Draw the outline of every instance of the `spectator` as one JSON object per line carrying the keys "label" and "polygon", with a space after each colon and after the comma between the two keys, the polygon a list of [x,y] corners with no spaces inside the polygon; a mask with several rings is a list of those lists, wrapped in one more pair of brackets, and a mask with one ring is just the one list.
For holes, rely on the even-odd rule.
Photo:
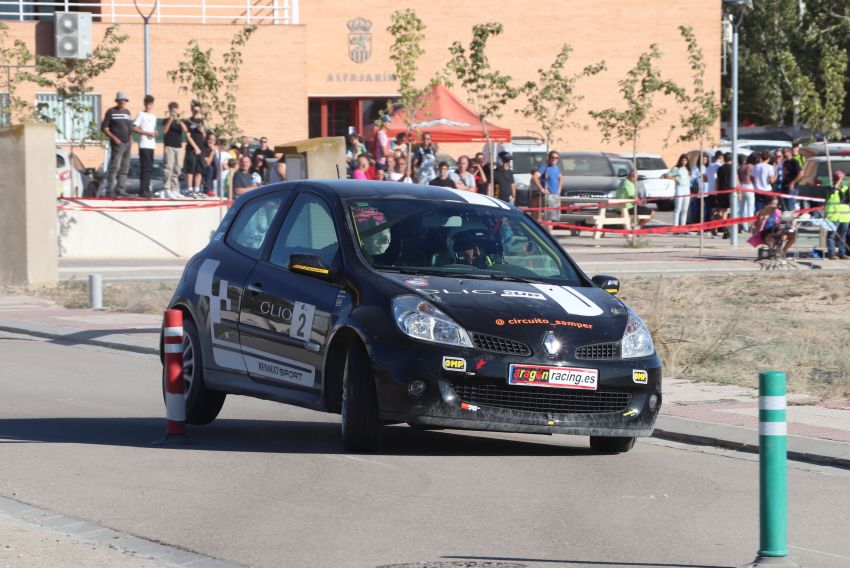
{"label": "spectator", "polygon": [[129,170],[131,153],[131,132],[138,130],[133,124],[132,117],[126,106],[129,100],[125,92],[119,91],[115,97],[116,106],[109,108],[106,112],[100,128],[110,141],[110,156],[107,177],[108,197],[129,197],[125,190],[127,175]]}
{"label": "spectator", "polygon": [[793,158],[799,165],[801,169],[804,166],[806,159],[800,152],[800,143],[795,141],[792,145],[792,152]]}
{"label": "spectator", "polygon": [[438,166],[439,172],[438,176],[428,182],[429,185],[442,187],[456,189],[456,182],[449,177],[449,167],[446,161],[441,161]]}
{"label": "spectator", "polygon": [[252,173],[256,173],[261,181],[260,183],[266,179],[266,175],[268,167],[265,157],[262,153],[259,153],[254,155],[252,162],[252,167],[251,169]]}
{"label": "spectator", "polygon": [[237,162],[241,155],[239,149],[240,151],[240,146],[236,142],[232,142],[230,145],[229,152],[230,153],[232,158],[237,160]]}
{"label": "spectator", "polygon": [[827,220],[835,225],[835,230],[829,231],[827,235],[827,258],[831,260],[840,259],[845,260],[850,258],[847,254],[845,241],[850,223],[850,200],[848,200],[848,188],[845,182],[845,173],[839,169],[833,173],[833,187],[825,203],[824,212]]}
{"label": "spectator", "polygon": [[[625,205],[627,213],[631,215],[631,211],[634,206],[636,192],[637,172],[634,168],[629,173],[626,178],[622,179],[617,189],[616,198],[624,200],[632,200]],[[649,218],[639,220],[638,226],[641,227],[651,221],[655,214],[655,210],[642,205],[637,205],[637,214],[643,216],[649,215]]]}
{"label": "spectator", "polygon": [[206,135],[200,104],[192,101],[192,116],[184,121],[188,133],[184,166],[186,174],[188,187],[188,195],[195,197],[200,197],[203,178],[204,165],[203,148]]}
{"label": "spectator", "polygon": [[690,203],[690,180],[691,174],[689,166],[689,160],[686,154],[682,154],[679,158],[677,164],[661,177],[665,179],[673,180],[675,184],[674,199],[674,207],[673,226],[687,225],[687,216]]}
{"label": "spectator", "polygon": [[395,169],[390,172],[390,180],[405,183],[413,183],[412,179],[409,174],[409,170],[406,155],[400,155],[395,162]]}
{"label": "spectator", "polygon": [[275,165],[275,169],[274,169],[276,176],[276,181],[287,181],[286,164],[285,155],[282,154]]}
{"label": "spectator", "polygon": [[[779,208],[779,197],[771,197],[764,209],[760,211],[755,222],[755,229],[761,242],[765,243],[768,247],[772,247],[778,238],[780,241],[778,246],[782,246],[781,253],[783,257],[793,245],[796,240],[796,219],[791,220],[791,226],[785,229],[781,228],[781,214]],[[790,156],[787,160],[793,160]],[[782,241],[786,241],[783,247]]]}
{"label": "spectator", "polygon": [[269,159],[274,157],[275,153],[273,149],[269,145],[267,137],[264,136],[260,138],[260,146],[256,149],[254,151],[252,155],[252,159],[256,157],[258,154],[262,154],[265,159]]}
{"label": "spectator", "polygon": [[[730,192],[733,188],[733,157],[730,151],[723,154],[723,164],[717,169],[716,180],[716,188],[718,193],[714,197],[714,202],[713,219],[726,221],[729,217],[730,200]],[[730,232],[728,227],[723,227],[723,239],[729,238]]]}
{"label": "spectator", "polygon": [[688,222],[704,222],[706,218],[700,219],[700,209],[709,207],[699,198],[705,189],[704,175],[710,163],[710,159],[708,154],[702,154],[701,165],[694,164],[691,170],[691,199],[690,210]]}
{"label": "spectator", "polygon": [[[772,191],[772,185],[776,179],[776,171],[770,163],[771,153],[769,150],[764,150],[759,158],[759,163],[756,164],[753,170],[753,183],[755,190],[762,192]],[[755,213],[764,208],[768,198],[767,194],[756,194],[755,199]]]}
{"label": "spectator", "polygon": [[154,104],[154,97],[150,95],[146,95],[143,100],[144,106],[144,111],[138,113],[134,121],[134,132],[138,132],[140,136],[139,143],[140,183],[140,191],[139,196],[143,198],[149,198],[153,195],[150,190],[151,184],[151,175],[153,170],[154,152],[156,145],[156,127],[157,119],[155,115],[151,112]]}
{"label": "spectator", "polygon": [[503,201],[510,203],[515,203],[516,199],[516,185],[511,167],[512,155],[506,151],[501,151],[498,156],[500,163],[496,168],[493,174],[495,195]]}
{"label": "spectator", "polygon": [[373,175],[370,172],[370,161],[367,154],[360,154],[357,159],[357,166],[353,173],[352,178],[359,180],[369,180],[374,179]]}
{"label": "spectator", "polygon": [[784,160],[784,151],[780,149],[775,151],[774,159],[771,163],[775,169],[776,178],[772,184],[773,190],[778,193],[782,191],[783,171],[782,164]]}
{"label": "spectator", "polygon": [[215,196],[216,183],[220,177],[220,160],[217,155],[217,138],[215,134],[210,132],[206,135],[201,155],[203,160],[203,193],[209,196]]}
{"label": "spectator", "polygon": [[[783,150],[783,157],[782,166],[783,170],[781,192],[795,196],[799,194],[799,190],[796,186],[802,176],[802,169],[798,160],[794,159],[792,151],[789,147]],[[795,197],[782,197],[782,208],[787,211],[794,211],[797,207],[797,201]]]}
{"label": "spectator", "polygon": [[475,192],[477,191],[474,176],[469,171],[469,165],[470,161],[468,156],[463,155],[458,158],[458,168],[450,176],[455,183],[457,189],[466,191]]}
{"label": "spectator", "polygon": [[239,161],[239,170],[233,174],[232,185],[233,192],[236,197],[258,188],[259,185],[251,172],[252,162],[250,156],[242,155]]}
{"label": "spectator", "polygon": [[[713,162],[707,166],[703,177],[706,185],[705,208],[705,217],[703,221],[714,218],[714,210],[717,206],[716,201],[716,194],[718,183],[717,172],[723,164],[723,152],[718,150],[715,153]],[[717,230],[712,230],[712,237],[718,236]]]}
{"label": "spectator", "polygon": [[358,156],[366,153],[366,149],[357,133],[352,132],[348,135],[346,143],[347,147],[346,152],[346,159],[349,171],[349,176],[352,177],[354,172],[358,166]]}
{"label": "spectator", "polygon": [[[552,222],[557,222],[560,218],[560,191],[562,184],[562,175],[558,164],[559,154],[555,151],[549,151],[547,158],[547,164],[541,165],[539,169],[535,171],[532,178],[532,182],[537,191],[544,195],[544,220]],[[547,229],[551,232],[551,225],[547,225]]]}
{"label": "spectator", "polygon": [[475,158],[470,168],[470,171],[475,178],[477,192],[483,194],[487,194],[488,190],[489,177],[485,171],[485,162],[484,153],[478,152],[475,156]]}
{"label": "spectator", "polygon": [[[753,216],[755,212],[755,193],[751,190],[755,190],[755,179],[756,153],[751,153],[740,166],[738,172],[739,184],[742,190],[739,194],[737,217],[748,218]],[[744,232],[749,232],[750,228],[746,222],[741,225]]]}
{"label": "spectator", "polygon": [[406,132],[399,132],[396,137],[396,138],[391,141],[391,149],[397,158],[402,155],[406,156],[408,144],[407,143],[407,136]]}
{"label": "spectator", "polygon": [[179,178],[181,166],[182,135],[188,133],[185,123],[181,121],[178,103],[173,101],[168,104],[168,111],[164,120],[163,129],[164,156],[163,161],[165,198],[176,199],[181,198]]}
{"label": "spectator", "polygon": [[240,156],[247,156],[251,157],[250,154],[250,141],[248,136],[242,134],[241,139],[241,143],[239,147],[239,152]]}
{"label": "spectator", "polygon": [[436,175],[435,169],[436,161],[436,148],[432,143],[432,138],[431,134],[426,132],[422,134],[422,144],[417,147],[414,153],[413,164],[417,182],[421,184],[428,184]]}
{"label": "spectator", "polygon": [[229,200],[233,199],[233,178],[238,168],[239,160],[233,158],[229,158],[222,168],[221,183],[222,192],[221,195]]}
{"label": "spectator", "polygon": [[392,181],[392,174],[395,170],[396,163],[396,159],[393,153],[391,151],[387,156],[387,161],[386,165],[387,169],[383,174],[383,181]]}
{"label": "spectator", "polygon": [[[390,153],[389,138],[387,132],[387,125],[391,122],[391,117],[385,114],[381,116],[377,122],[376,120],[377,130],[374,140],[374,154],[376,166],[376,170],[383,172],[387,172],[387,157]],[[376,179],[381,179],[378,175]]]}

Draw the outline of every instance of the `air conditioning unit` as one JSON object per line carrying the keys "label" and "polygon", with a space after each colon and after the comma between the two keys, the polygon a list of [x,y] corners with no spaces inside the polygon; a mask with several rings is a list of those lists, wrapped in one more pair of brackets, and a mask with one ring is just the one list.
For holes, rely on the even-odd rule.
{"label": "air conditioning unit", "polygon": [[55,12],[55,55],[60,58],[75,59],[85,59],[90,56],[92,43],[92,14],[84,12]]}

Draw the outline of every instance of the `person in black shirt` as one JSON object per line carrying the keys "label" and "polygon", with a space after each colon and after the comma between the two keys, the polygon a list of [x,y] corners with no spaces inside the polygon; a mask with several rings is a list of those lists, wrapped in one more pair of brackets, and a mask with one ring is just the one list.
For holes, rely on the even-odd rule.
{"label": "person in black shirt", "polygon": [[498,198],[505,202],[514,203],[516,199],[516,187],[513,173],[510,167],[511,165],[512,155],[506,151],[502,151],[498,155],[502,165],[497,166],[494,175],[494,183],[495,193]]}
{"label": "person in black shirt", "polygon": [[273,158],[275,154],[273,149],[269,147],[268,143],[268,139],[265,137],[260,137],[260,145],[252,154],[252,159],[256,158],[257,155],[262,154],[264,158],[268,159]]}
{"label": "person in black shirt", "polygon": [[[727,152],[722,155],[724,163],[717,169],[717,191],[724,193],[719,193],[714,196],[714,201],[713,218],[716,220],[726,220],[729,215],[729,211],[731,200],[731,194],[726,191],[733,189],[733,175],[734,169],[733,158],[731,152]],[[724,228],[724,238],[728,238],[729,235],[728,228]]]}
{"label": "person in black shirt", "polygon": [[129,99],[125,92],[119,91],[115,97],[116,106],[109,108],[106,112],[100,128],[110,141],[110,156],[107,177],[108,196],[113,198],[118,197],[128,197],[125,187],[130,164],[131,152],[131,133],[135,131],[142,132],[133,125],[133,119],[126,105]]}
{"label": "person in black shirt", "polygon": [[[802,169],[799,161],[794,158],[791,148],[786,147],[783,151],[782,172],[781,192],[786,194],[799,195],[799,190],[796,186],[802,176]],[[793,197],[782,197],[782,209],[786,211],[794,211],[797,207],[797,200]]]}
{"label": "person in black shirt", "polygon": [[181,165],[181,155],[183,135],[188,133],[188,129],[180,118],[179,107],[178,103],[171,101],[168,106],[168,110],[163,125],[164,161],[163,165],[164,173],[164,189],[166,198],[175,199],[181,198],[179,180]]}
{"label": "person in black shirt", "polygon": [[439,174],[438,176],[429,182],[429,185],[449,188],[454,189],[457,187],[454,181],[449,178],[449,167],[446,161],[441,161],[438,166]]}
{"label": "person in black shirt", "polygon": [[200,104],[192,102],[192,114],[190,118],[185,120],[184,124],[188,132],[184,167],[186,172],[189,194],[194,197],[201,196],[203,176],[205,164],[202,150],[205,144],[206,133]]}

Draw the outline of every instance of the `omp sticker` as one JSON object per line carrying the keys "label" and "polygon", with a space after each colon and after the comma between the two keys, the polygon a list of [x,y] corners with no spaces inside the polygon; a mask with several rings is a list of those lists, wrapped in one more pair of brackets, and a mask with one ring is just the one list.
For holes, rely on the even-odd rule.
{"label": "omp sticker", "polygon": [[532,284],[532,286],[549,297],[563,308],[567,314],[573,315],[586,316],[588,317],[601,315],[603,311],[600,307],[583,295],[569,287],[564,287],[542,284]]}
{"label": "omp sticker", "polygon": [[504,290],[501,295],[501,297],[506,297],[523,298],[541,300],[546,300],[546,296],[542,294],[537,292],[533,292],[517,290]]}
{"label": "omp sticker", "polygon": [[288,383],[292,383],[310,387],[314,386],[315,380],[315,368],[297,361],[289,360],[278,356],[274,362],[247,355],[243,355],[250,373],[260,376]]}
{"label": "omp sticker", "polygon": [[641,384],[646,384],[648,380],[648,375],[647,371],[643,370],[633,370],[633,379],[634,383]]}
{"label": "omp sticker", "polygon": [[448,371],[465,372],[467,367],[466,360],[462,358],[443,356],[442,361],[442,368]]}
{"label": "omp sticker", "polygon": [[290,336],[294,338],[306,341],[309,339],[312,331],[315,311],[315,305],[307,304],[300,302],[295,302],[293,309],[290,327]]}

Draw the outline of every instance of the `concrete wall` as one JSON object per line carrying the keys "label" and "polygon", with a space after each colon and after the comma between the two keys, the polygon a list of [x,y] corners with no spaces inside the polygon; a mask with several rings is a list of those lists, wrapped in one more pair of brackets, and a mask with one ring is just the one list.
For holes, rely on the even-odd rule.
{"label": "concrete wall", "polygon": [[[73,258],[174,258],[191,256],[206,246],[228,208],[214,201],[176,201],[142,200],[116,201],[94,200],[75,200],[71,202],[60,202],[58,221],[60,233],[59,244],[59,256]],[[56,223],[56,206],[54,202],[52,222]]]}
{"label": "concrete wall", "polygon": [[38,285],[55,283],[58,277],[55,190],[56,185],[54,129],[49,125],[39,124],[0,129],[0,225],[3,242],[0,248],[0,283]]}

